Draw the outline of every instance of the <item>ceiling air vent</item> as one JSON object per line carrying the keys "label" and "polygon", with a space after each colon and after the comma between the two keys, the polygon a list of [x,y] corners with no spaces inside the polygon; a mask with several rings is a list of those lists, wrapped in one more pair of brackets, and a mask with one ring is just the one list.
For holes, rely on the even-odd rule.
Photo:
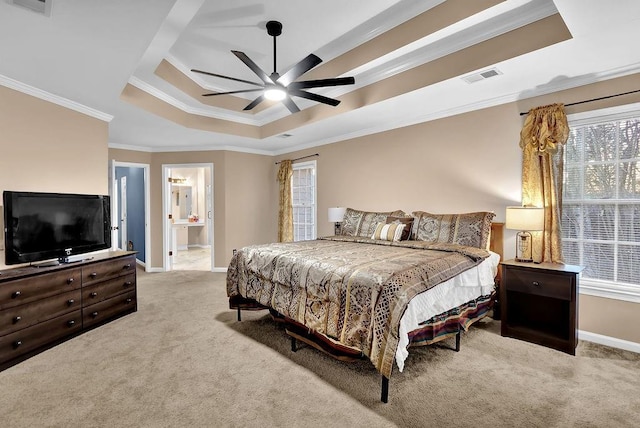
{"label": "ceiling air vent", "polygon": [[10,3],[20,6],[49,17],[51,13],[52,4],[53,0],[9,0],[9,4]]}
{"label": "ceiling air vent", "polygon": [[496,68],[492,68],[484,71],[471,74],[462,78],[464,81],[470,84],[493,77],[499,75],[504,74]]}

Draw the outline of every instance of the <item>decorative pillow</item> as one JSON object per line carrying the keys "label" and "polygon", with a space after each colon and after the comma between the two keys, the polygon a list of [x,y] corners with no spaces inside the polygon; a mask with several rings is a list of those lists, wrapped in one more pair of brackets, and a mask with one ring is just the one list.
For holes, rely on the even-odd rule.
{"label": "decorative pillow", "polygon": [[404,212],[400,210],[389,212],[368,212],[347,208],[345,212],[341,229],[342,230],[341,234],[349,236],[371,237],[378,223],[385,223],[388,216],[400,217],[407,216]]}
{"label": "decorative pillow", "polygon": [[421,211],[413,212],[417,225],[415,229],[415,239],[417,240],[438,243],[452,243],[467,246],[481,248],[487,248],[488,243],[491,230],[491,223],[496,214],[490,212],[478,212],[459,214],[433,214]]}
{"label": "decorative pillow", "polygon": [[400,240],[404,230],[406,227],[405,225],[397,222],[398,223],[378,223],[372,236],[371,235],[371,239],[379,240],[394,241],[398,241]]}
{"label": "decorative pillow", "polygon": [[386,224],[395,223],[399,223],[405,226],[402,232],[402,236],[401,236],[400,240],[408,240],[410,237],[414,219],[413,217],[402,217],[388,216],[386,220]]}

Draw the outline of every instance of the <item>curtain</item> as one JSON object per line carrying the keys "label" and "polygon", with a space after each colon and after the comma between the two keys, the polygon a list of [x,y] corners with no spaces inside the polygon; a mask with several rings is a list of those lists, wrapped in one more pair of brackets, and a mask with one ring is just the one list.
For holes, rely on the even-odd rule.
{"label": "curtain", "polygon": [[292,160],[284,160],[281,161],[278,173],[279,189],[279,214],[278,237],[278,242],[293,242],[293,210],[292,203],[291,178],[293,174]]}
{"label": "curtain", "polygon": [[527,206],[533,206],[544,207],[544,229],[540,232],[533,232],[532,253],[535,262],[544,262],[563,263],[561,232],[563,164],[563,149],[569,135],[569,128],[563,104],[554,104],[548,106],[538,107],[530,110],[525,120],[520,137],[520,146],[523,150],[522,183],[522,205]]}

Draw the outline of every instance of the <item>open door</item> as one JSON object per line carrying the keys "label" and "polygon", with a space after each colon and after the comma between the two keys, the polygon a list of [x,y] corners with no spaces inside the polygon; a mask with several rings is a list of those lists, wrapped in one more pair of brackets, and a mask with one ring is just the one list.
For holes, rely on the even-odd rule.
{"label": "open door", "polygon": [[149,172],[149,165],[125,162],[112,161],[110,163],[109,191],[111,198],[112,230],[112,247],[124,250],[131,250],[136,251],[136,257],[138,264],[143,265],[146,271],[151,271],[150,258],[150,239],[149,234],[150,214],[149,209],[150,205]]}

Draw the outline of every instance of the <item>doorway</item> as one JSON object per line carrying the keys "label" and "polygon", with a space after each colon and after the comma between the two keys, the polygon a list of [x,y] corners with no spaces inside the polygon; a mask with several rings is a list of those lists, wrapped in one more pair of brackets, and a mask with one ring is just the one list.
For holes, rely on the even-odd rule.
{"label": "doorway", "polygon": [[163,165],[163,224],[164,267],[164,271],[179,270],[201,270],[212,271],[214,267],[213,204],[213,163],[202,164],[173,164]]}
{"label": "doorway", "polygon": [[150,264],[146,262],[150,259],[149,228],[150,221],[149,177],[149,164],[110,161],[110,184],[112,231],[112,249],[135,251],[137,263],[145,267],[145,271],[149,271]]}

